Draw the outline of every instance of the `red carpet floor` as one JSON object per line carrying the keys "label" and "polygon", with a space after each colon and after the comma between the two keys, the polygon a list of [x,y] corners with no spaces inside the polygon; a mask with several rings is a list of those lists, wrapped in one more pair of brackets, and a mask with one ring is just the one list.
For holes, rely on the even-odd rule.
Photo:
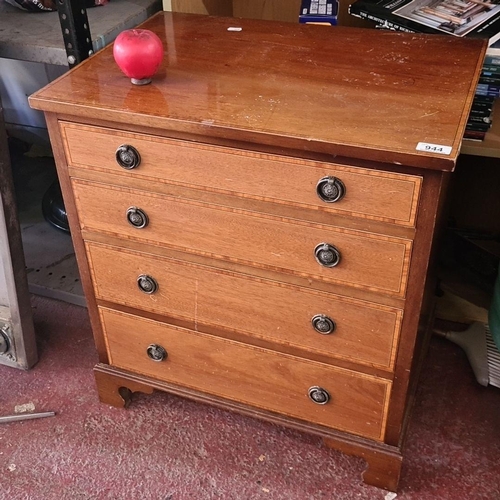
{"label": "red carpet floor", "polygon": [[[40,362],[28,373],[0,366],[0,415],[13,414],[15,405],[33,403],[38,411],[57,411],[56,417],[0,425],[0,499],[5,500],[112,500],[196,500],[225,499],[229,500],[392,499],[394,495],[362,483],[359,477],[365,462],[324,448],[319,438],[160,393],[137,397],[128,410],[111,408],[98,402],[92,371],[96,358],[86,309],[35,296],[33,302],[36,328],[39,340]],[[410,424],[398,499],[427,500],[500,499],[500,389],[476,384],[464,354],[457,346],[436,337],[431,343]]]}

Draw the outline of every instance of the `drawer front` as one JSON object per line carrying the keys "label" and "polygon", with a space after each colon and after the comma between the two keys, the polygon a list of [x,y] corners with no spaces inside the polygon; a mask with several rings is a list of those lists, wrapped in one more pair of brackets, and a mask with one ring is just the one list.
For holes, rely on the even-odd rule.
{"label": "drawer front", "polygon": [[[421,177],[357,168],[350,168],[334,164],[309,161],[205,145],[138,134],[125,133],[109,129],[81,126],[62,122],[61,126],[69,165],[76,167],[89,167],[122,174],[130,178],[142,178],[201,189],[287,204],[394,223],[406,226],[414,226],[421,183]],[[325,177],[334,177],[340,180],[345,189],[345,197],[335,202],[326,202],[319,198],[317,191],[318,182]],[[128,171],[118,165],[116,158],[116,150],[123,145],[129,145],[136,149],[140,157],[140,165]],[[92,155],[88,153],[91,144]]]}
{"label": "drawer front", "polygon": [[[100,312],[111,365],[185,387],[314,423],[379,440],[383,439],[386,409],[390,388],[389,381],[262,349],[114,311],[101,307]],[[331,395],[328,404],[318,404],[311,401],[308,396],[309,389],[316,386],[325,389]],[[168,355],[163,361],[154,361],[147,356],[148,347],[153,344],[163,347]]]}
{"label": "drawer front", "polygon": [[[339,283],[403,296],[407,279],[411,245],[411,240],[389,237],[312,224],[210,205],[128,189],[115,187],[74,179],[73,184],[82,229],[101,232],[188,252],[257,267],[304,276],[332,283]],[[340,253],[340,263],[334,267],[326,267],[316,262],[315,251],[324,242],[336,247]],[[131,206],[140,208],[147,216],[148,224],[139,230],[127,221],[127,211]]]}
{"label": "drawer front", "polygon": [[[242,332],[255,337],[337,358],[344,358],[382,368],[392,368],[402,315],[400,310],[266,280],[261,280],[208,267],[87,242],[87,250],[97,298],[131,307],[193,322],[198,330],[203,331],[203,325],[219,327],[232,331]],[[151,294],[151,277],[157,289]],[[137,284],[142,275],[142,290]],[[328,334],[327,327],[333,330]]]}

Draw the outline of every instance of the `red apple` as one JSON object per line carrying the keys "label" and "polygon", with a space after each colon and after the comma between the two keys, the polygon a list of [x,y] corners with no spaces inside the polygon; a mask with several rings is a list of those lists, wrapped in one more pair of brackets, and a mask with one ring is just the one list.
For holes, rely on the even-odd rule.
{"label": "red apple", "polygon": [[163,58],[163,45],[160,39],[156,34],[149,30],[143,29],[131,29],[123,31],[119,34],[114,43],[113,50],[113,55],[116,62],[124,74],[130,78],[133,84],[143,85],[151,82],[151,78],[156,72]]}

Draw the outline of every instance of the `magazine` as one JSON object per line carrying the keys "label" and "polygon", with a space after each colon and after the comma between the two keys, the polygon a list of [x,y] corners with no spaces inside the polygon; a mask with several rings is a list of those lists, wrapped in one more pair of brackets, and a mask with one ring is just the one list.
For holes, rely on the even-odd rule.
{"label": "magazine", "polygon": [[356,16],[372,20],[386,27],[404,31],[443,34],[448,34],[459,37],[470,37],[487,39],[490,45],[500,38],[500,0],[357,0],[349,6],[349,13]]}

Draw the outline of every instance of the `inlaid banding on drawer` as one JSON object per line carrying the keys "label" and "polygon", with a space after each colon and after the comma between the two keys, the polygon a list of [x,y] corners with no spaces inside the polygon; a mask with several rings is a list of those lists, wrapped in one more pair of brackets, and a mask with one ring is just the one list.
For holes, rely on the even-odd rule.
{"label": "inlaid banding on drawer", "polygon": [[[110,129],[78,125],[60,122],[69,165],[75,167],[92,168],[119,174],[131,179],[138,178],[190,187],[198,189],[269,201],[386,222],[414,227],[422,179],[418,176],[393,173],[292,158],[168,139],[140,134],[126,133]],[[326,177],[338,178],[345,187],[345,196],[333,203],[322,201],[317,193],[317,182]],[[130,146],[138,152],[140,161],[136,168],[121,168],[115,157],[116,152],[120,146]],[[88,151],[88,144],[92,144],[92,155]]]}
{"label": "inlaid banding on drawer", "polygon": [[[86,244],[96,297],[103,300],[159,314],[191,321],[196,329],[203,331],[203,326],[211,326],[244,333],[254,337],[336,358],[343,358],[367,365],[380,367],[385,369],[392,368],[400,329],[402,314],[400,310],[375,304],[262,279],[209,267],[105,245],[88,242]],[[333,331],[329,334],[314,329],[312,321],[318,314],[330,318],[334,324]],[[139,276],[150,276],[158,288],[152,293],[142,290],[137,281]]]}
{"label": "inlaid banding on drawer", "polygon": [[[295,418],[378,440],[383,440],[387,403],[391,385],[390,381],[232,341],[184,329],[100,307],[100,313],[111,365],[164,381]],[[331,397],[327,404],[315,404],[308,396],[309,388],[318,386],[326,390]],[[155,361],[150,358],[164,359]],[[150,357],[147,353],[150,347]]]}
{"label": "inlaid banding on drawer", "polygon": [[[330,283],[336,283],[403,296],[405,291],[411,250],[411,240],[390,237],[281,218],[139,191],[72,179],[76,202],[82,229],[167,247],[186,252],[239,263],[246,265],[289,273]],[[325,267],[316,262],[315,249],[322,242],[332,243],[341,253],[340,263],[332,268]],[[145,214],[148,224],[139,230],[131,224],[129,215],[131,205]]]}

